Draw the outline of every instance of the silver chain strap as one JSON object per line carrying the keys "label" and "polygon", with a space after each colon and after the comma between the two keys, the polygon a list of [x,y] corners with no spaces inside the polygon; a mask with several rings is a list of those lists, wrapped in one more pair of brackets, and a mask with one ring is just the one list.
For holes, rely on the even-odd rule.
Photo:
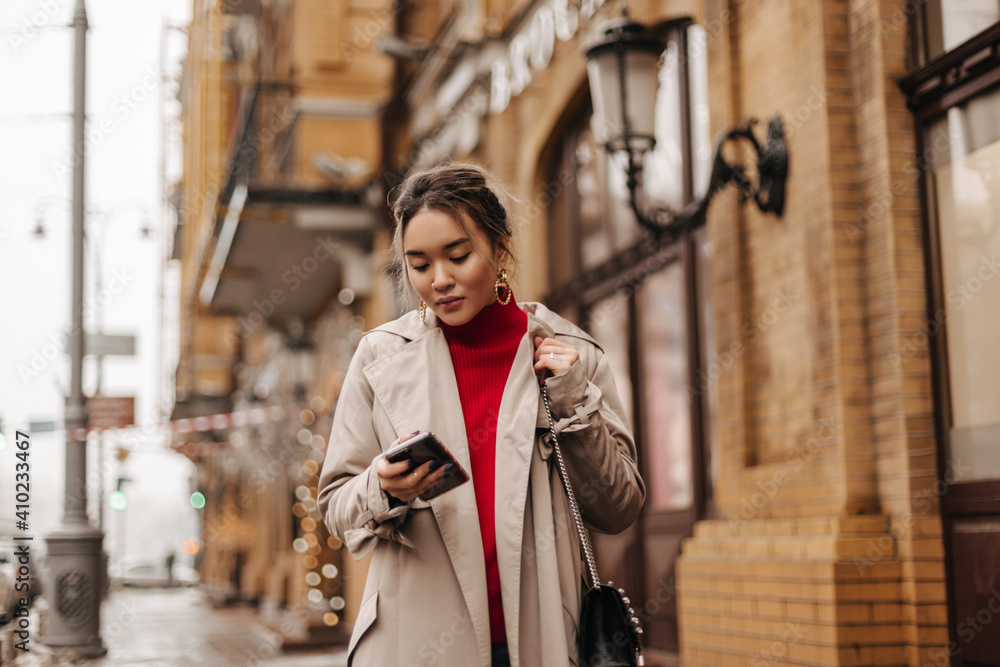
{"label": "silver chain strap", "polygon": [[576,527],[584,552],[591,588],[596,588],[601,584],[598,577],[596,563],[590,538],[583,524],[580,510],[576,500],[556,435],[555,426],[547,394],[547,388],[543,383],[542,388],[542,395],[550,427],[550,435],[560,478],[566,491]]}

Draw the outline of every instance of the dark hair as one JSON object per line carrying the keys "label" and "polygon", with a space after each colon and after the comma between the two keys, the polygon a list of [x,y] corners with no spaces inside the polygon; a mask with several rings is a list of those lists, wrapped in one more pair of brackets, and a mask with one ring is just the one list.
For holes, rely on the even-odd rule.
{"label": "dark hair", "polygon": [[[451,214],[467,233],[470,223],[482,233],[490,244],[489,248],[474,248],[492,264],[494,256],[499,252],[505,254],[513,264],[513,233],[507,201],[511,198],[502,183],[482,167],[469,163],[448,162],[410,175],[400,187],[401,193],[392,206],[392,212],[396,225],[393,240],[393,247],[398,273],[400,297],[406,299],[408,282],[403,257],[403,237],[407,224],[421,211],[433,210]],[[511,274],[514,267],[506,267]]]}

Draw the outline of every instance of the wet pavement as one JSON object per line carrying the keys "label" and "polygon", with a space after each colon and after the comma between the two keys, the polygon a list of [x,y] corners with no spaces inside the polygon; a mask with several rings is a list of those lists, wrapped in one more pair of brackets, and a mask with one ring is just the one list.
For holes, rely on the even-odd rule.
{"label": "wet pavement", "polygon": [[288,650],[282,650],[278,634],[260,622],[257,610],[249,608],[214,609],[197,589],[122,589],[112,593],[102,608],[102,636],[109,652],[105,657],[89,660],[81,659],[66,650],[53,650],[32,639],[30,653],[17,651],[13,665],[17,667],[61,667],[65,665],[85,665],[89,667],[165,667],[199,665],[211,667],[235,666],[246,667],[347,667],[346,648],[341,646]]}

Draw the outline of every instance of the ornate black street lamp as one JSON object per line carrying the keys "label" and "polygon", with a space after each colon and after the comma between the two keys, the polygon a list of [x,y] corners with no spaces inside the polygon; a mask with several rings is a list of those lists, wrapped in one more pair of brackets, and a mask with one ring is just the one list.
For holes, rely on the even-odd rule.
{"label": "ornate black street lamp", "polygon": [[[664,207],[647,208],[640,202],[643,156],[655,147],[654,114],[660,57],[665,48],[665,42],[624,15],[601,26],[601,40],[587,48],[588,74],[597,127],[604,134],[598,137],[609,153],[624,152],[627,158],[627,182],[631,206],[642,225],[657,234],[673,232],[703,224],[709,203],[715,192],[731,183],[739,189],[742,203],[752,197],[761,211],[781,216],[783,212],[788,165],[788,154],[780,118],[776,115],[770,120],[766,144],[762,147],[753,133],[754,118],[741,127],[725,132],[716,144],[711,174],[707,190],[702,199],[693,201],[681,212]],[[756,152],[757,183],[752,183],[743,164],[729,164],[721,153],[725,142],[741,138],[750,141]]]}

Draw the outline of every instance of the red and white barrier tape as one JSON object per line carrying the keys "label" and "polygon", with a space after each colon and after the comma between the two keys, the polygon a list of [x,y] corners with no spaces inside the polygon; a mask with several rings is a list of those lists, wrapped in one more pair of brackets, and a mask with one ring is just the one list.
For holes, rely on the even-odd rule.
{"label": "red and white barrier tape", "polygon": [[[260,424],[284,420],[294,416],[301,410],[301,406],[287,405],[253,409],[229,413],[196,417],[149,424],[150,428],[169,430],[171,434],[178,433],[184,434],[237,427],[253,424]],[[127,432],[138,428],[143,429],[148,426],[134,424],[121,427],[74,429],[66,432],[69,441],[85,441],[90,433],[109,434],[113,437],[117,432]]]}

